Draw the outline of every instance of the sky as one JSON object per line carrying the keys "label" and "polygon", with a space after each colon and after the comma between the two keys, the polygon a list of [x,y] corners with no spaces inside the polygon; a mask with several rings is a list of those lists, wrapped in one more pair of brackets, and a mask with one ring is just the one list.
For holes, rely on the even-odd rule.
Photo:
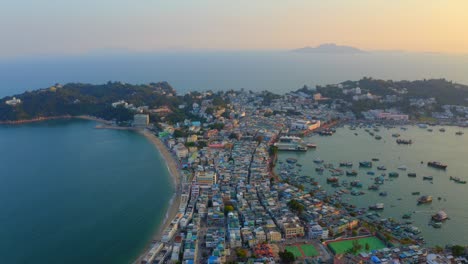
{"label": "sky", "polygon": [[45,54],[78,54],[109,50],[126,50],[140,52],[147,52],[171,50],[265,50],[292,49],[307,46],[314,46],[324,43],[336,43],[342,45],[349,45],[368,50],[401,50],[423,52],[468,53],[468,0],[296,0],[159,0],[0,0],[0,57],[9,57]]}

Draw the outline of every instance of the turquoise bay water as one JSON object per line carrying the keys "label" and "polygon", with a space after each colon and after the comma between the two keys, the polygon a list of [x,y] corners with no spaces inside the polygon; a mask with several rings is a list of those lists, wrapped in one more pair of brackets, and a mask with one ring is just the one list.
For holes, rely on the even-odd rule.
{"label": "turquoise bay water", "polygon": [[0,126],[0,244],[0,263],[129,263],[139,254],[163,219],[168,202],[173,191],[167,169],[161,156],[148,140],[137,133],[125,131],[94,129],[96,123],[88,121],[66,121],[62,120],[17,126]]}
{"label": "turquoise bay water", "polygon": [[[330,137],[314,136],[306,140],[317,143],[318,149],[304,153],[280,152],[280,161],[290,157],[298,158],[298,163],[302,164],[302,170],[298,175],[307,175],[317,180],[323,188],[331,193],[346,187],[334,188],[326,183],[326,178],[332,175],[327,171],[321,176],[314,171],[317,166],[312,160],[318,157],[329,163],[333,163],[337,168],[340,161],[350,161],[354,163],[353,169],[358,170],[359,175],[355,177],[340,176],[340,181],[360,180],[363,184],[362,190],[367,194],[361,196],[343,195],[344,200],[356,205],[360,208],[380,202],[385,203],[385,208],[381,214],[382,218],[391,217],[400,220],[403,214],[411,212],[414,223],[422,232],[421,234],[429,245],[440,245],[451,243],[468,244],[468,188],[468,184],[457,184],[450,180],[450,176],[459,177],[468,181],[468,130],[455,127],[446,127],[446,133],[439,132],[439,127],[434,127],[432,132],[411,125],[406,132],[398,128],[388,129],[380,128],[381,132],[373,132],[382,136],[382,140],[376,140],[362,129],[354,131],[344,128],[338,129],[336,134]],[[391,181],[387,181],[380,187],[380,191],[372,191],[366,189],[372,183],[375,176],[367,175],[367,171],[374,171],[378,176],[381,172],[375,168],[380,165],[385,165],[387,169],[386,173],[394,171],[399,173],[399,177]],[[439,230],[428,225],[431,215],[440,210],[445,210],[450,218]],[[417,205],[418,197],[410,193],[420,191],[422,195],[433,195],[433,204]],[[426,162],[433,160],[449,164],[446,171],[433,169],[427,166]],[[397,145],[392,133],[399,133],[403,139],[411,139],[416,142],[411,145]],[[370,169],[358,168],[358,161],[369,161],[373,158],[379,158],[380,162],[374,162],[374,167]],[[433,183],[421,180],[423,176],[434,176]],[[408,172],[417,172],[417,178],[406,177]],[[403,171],[396,169],[403,165],[407,166],[408,171]],[[378,196],[381,191],[386,191],[389,195],[385,197]],[[454,133],[460,130],[464,131],[464,136],[458,136]]]}

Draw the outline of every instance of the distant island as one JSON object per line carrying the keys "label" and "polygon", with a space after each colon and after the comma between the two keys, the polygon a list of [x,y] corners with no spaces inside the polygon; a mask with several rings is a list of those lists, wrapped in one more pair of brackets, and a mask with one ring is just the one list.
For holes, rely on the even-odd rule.
{"label": "distant island", "polygon": [[341,54],[349,54],[366,53],[366,52],[360,49],[354,47],[341,45],[338,45],[334,43],[325,43],[327,44],[322,44],[316,47],[305,47],[293,50],[293,52],[302,53],[323,53],[334,54],[332,53]]}

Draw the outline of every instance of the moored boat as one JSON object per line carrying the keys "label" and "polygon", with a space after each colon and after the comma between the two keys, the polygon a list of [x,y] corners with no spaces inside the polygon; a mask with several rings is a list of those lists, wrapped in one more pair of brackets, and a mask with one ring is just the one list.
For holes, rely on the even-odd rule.
{"label": "moored boat", "polygon": [[408,173],[407,176],[410,177],[415,177],[418,175],[415,173]]}
{"label": "moored boat", "polygon": [[445,170],[447,167],[447,165],[440,162],[435,161],[431,161],[426,164],[430,167],[431,167],[439,169],[441,169]]}
{"label": "moored boat", "polygon": [[418,204],[422,204],[431,203],[433,199],[432,196],[428,195],[423,195],[425,196],[421,196],[418,200]]}
{"label": "moored boat", "polygon": [[448,219],[448,216],[446,212],[442,210],[440,210],[440,211],[433,215],[432,214],[432,219],[435,221],[440,222],[444,221]]}
{"label": "moored boat", "polygon": [[399,177],[399,173],[395,172],[390,172],[389,174],[389,178],[390,177],[394,178]]}
{"label": "moored boat", "polygon": [[286,162],[292,164],[297,162],[297,159],[295,158],[288,158],[287,157]]}
{"label": "moored boat", "polygon": [[454,177],[450,176],[450,180],[452,180],[457,183],[464,184],[468,183],[467,182],[466,180],[463,180],[458,177]]}
{"label": "moored boat", "polygon": [[355,170],[351,170],[353,171],[346,171],[346,176],[357,176],[358,172]]}
{"label": "moored boat", "polygon": [[386,167],[382,165],[383,166],[378,166],[377,169],[380,170],[386,170]]}
{"label": "moored boat", "polygon": [[433,180],[433,176],[423,176],[423,180]]}
{"label": "moored boat", "polygon": [[370,168],[372,167],[372,162],[368,161],[361,161],[363,162],[359,162],[359,166],[361,167]]}
{"label": "moored boat", "polygon": [[397,139],[396,142],[397,144],[401,144],[408,145],[413,143],[413,141],[411,140],[401,139]]}
{"label": "moored boat", "polygon": [[382,203],[377,203],[374,205],[369,206],[369,210],[383,210],[384,208],[384,204]]}
{"label": "moored boat", "polygon": [[353,163],[351,162],[340,162],[339,165],[341,167],[352,167],[353,165]]}
{"label": "moored boat", "polygon": [[461,131],[458,131],[454,134],[458,135],[462,135],[465,133]]}

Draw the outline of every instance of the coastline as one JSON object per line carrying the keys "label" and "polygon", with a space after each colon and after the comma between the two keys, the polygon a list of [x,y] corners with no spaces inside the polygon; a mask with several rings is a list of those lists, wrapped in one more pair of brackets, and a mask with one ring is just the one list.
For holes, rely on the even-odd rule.
{"label": "coastline", "polygon": [[69,119],[78,119],[94,121],[103,124],[108,125],[112,122],[103,119],[91,116],[83,115],[75,116],[67,115],[63,115],[61,116],[41,117],[39,117],[31,119],[27,119],[12,121],[0,121],[0,125],[18,125],[32,123],[41,122],[50,120]]}
{"label": "coastline", "polygon": [[162,156],[166,164],[169,173],[172,179],[172,183],[174,188],[174,192],[168,204],[163,221],[160,224],[159,228],[156,229],[152,236],[152,239],[144,249],[142,253],[132,262],[135,264],[140,263],[140,262],[148,252],[150,248],[152,241],[160,241],[162,237],[164,231],[170,224],[172,220],[177,214],[179,211],[180,201],[181,187],[180,189],[181,174],[178,168],[177,162],[161,140],[153,134],[147,130],[142,130],[140,129],[136,131],[147,138],[154,146]]}

